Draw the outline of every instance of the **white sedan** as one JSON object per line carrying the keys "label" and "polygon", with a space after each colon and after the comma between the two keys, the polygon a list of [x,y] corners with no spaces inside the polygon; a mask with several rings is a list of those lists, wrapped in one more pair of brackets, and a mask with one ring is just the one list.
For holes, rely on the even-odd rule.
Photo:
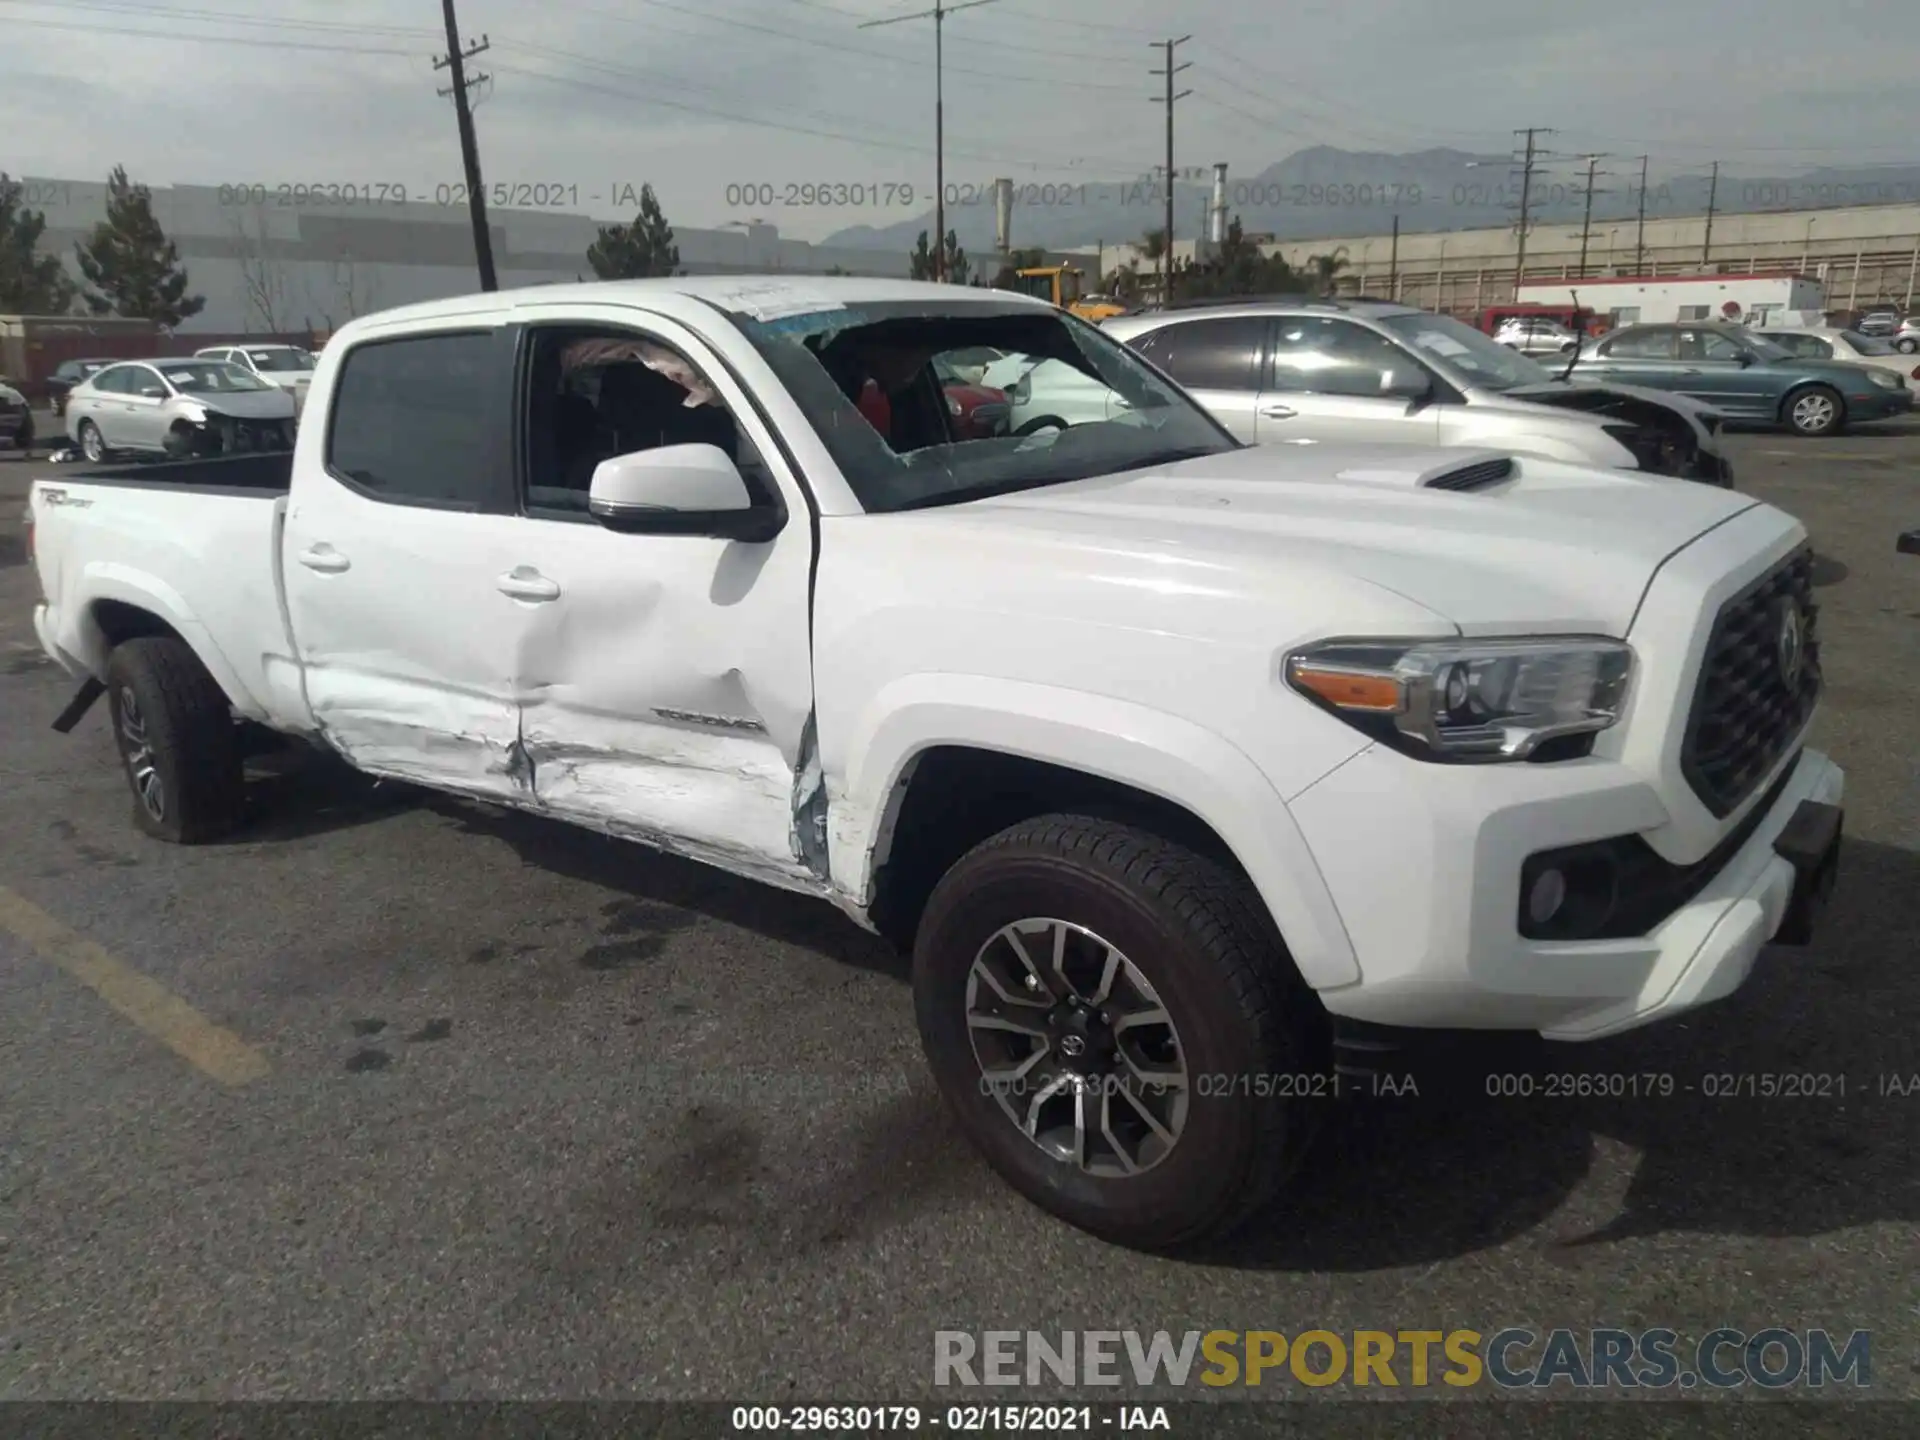
{"label": "white sedan", "polygon": [[1756,333],[1800,358],[1836,360],[1891,371],[1899,375],[1912,390],[1920,394],[1920,358],[1898,350],[1892,339],[1865,335],[1859,331],[1834,327],[1807,327],[1790,329],[1767,328]]}
{"label": "white sedan", "polygon": [[64,415],[68,434],[89,461],[97,463],[115,454],[163,455],[172,458],[291,449],[295,428],[295,400],[291,394],[230,363],[194,358],[130,362],[104,367],[71,390]]}
{"label": "white sedan", "polygon": [[1021,435],[1120,418],[1130,407],[1125,399],[1100,380],[1065,362],[1016,353],[1006,355],[986,368],[981,384],[1007,392],[1010,407],[1009,428],[1012,434]]}

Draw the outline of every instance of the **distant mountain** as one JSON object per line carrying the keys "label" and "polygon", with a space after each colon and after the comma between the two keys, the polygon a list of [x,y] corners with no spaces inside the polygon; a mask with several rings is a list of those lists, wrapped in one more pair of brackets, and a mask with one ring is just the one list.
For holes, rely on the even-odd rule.
{"label": "distant mountain", "polygon": [[[1248,231],[1294,240],[1386,233],[1397,213],[1403,234],[1511,225],[1520,211],[1520,173],[1509,156],[1437,148],[1408,154],[1353,152],[1324,146],[1302,150],[1252,176],[1228,174],[1228,209]],[[1015,247],[1057,249],[1100,243],[1130,243],[1163,225],[1165,197],[1157,175],[1137,179],[1057,183],[1015,181],[1011,239]],[[1920,169],[1917,165],[1825,168],[1794,176],[1720,176],[1714,201],[1717,212],[1726,214],[1878,203],[1920,203]],[[1529,200],[1535,224],[1579,223],[1583,214],[1585,168],[1559,160],[1537,170]],[[992,192],[969,184],[950,193],[946,222],[969,252],[984,255],[995,245]],[[1607,160],[1595,184],[1594,222],[1632,219],[1638,211],[1639,174],[1631,161]],[[1704,173],[1652,178],[1647,188],[1648,218],[1704,214],[1711,180]],[[827,237],[827,245],[907,251],[933,223],[932,211],[886,227],[852,226]],[[1201,232],[1210,195],[1210,176],[1174,184],[1176,240]]]}

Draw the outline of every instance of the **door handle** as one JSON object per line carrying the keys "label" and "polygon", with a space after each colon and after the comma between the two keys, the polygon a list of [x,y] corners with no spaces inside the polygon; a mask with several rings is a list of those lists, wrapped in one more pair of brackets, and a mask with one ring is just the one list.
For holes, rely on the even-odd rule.
{"label": "door handle", "polygon": [[298,557],[299,562],[305,567],[320,573],[340,573],[350,569],[350,562],[348,558],[334,550],[330,545],[320,543],[302,552]]}
{"label": "door handle", "polygon": [[1274,404],[1260,407],[1259,413],[1262,418],[1283,419],[1295,418],[1298,412],[1287,406],[1279,404]]}
{"label": "door handle", "polygon": [[498,578],[497,587],[501,593],[517,599],[533,601],[546,601],[558,598],[561,592],[557,583],[542,576],[531,567],[522,566]]}

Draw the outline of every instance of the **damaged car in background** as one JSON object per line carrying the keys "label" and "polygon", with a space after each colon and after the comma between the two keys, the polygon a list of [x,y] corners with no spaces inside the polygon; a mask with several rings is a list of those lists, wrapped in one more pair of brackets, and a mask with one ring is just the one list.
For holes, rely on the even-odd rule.
{"label": "damaged car in background", "polygon": [[1102,329],[1148,358],[1247,443],[1358,443],[1494,447],[1568,461],[1732,487],[1734,470],[1720,442],[1721,419],[1711,407],[1682,396],[1567,373],[1572,359],[1545,365],[1454,318],[1390,302],[1333,299],[1180,305],[1103,322]]}
{"label": "damaged car in background", "polygon": [[86,460],[96,463],[117,456],[183,459],[290,450],[295,436],[296,402],[290,391],[267,383],[232,363],[196,358],[129,362],[108,366],[86,377],[69,391],[64,419],[67,433]]}

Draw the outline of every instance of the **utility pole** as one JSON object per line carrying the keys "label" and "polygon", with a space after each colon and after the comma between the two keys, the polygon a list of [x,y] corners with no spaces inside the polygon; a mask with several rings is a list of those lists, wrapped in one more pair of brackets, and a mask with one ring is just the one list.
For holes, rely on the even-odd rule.
{"label": "utility pole", "polygon": [[1709,196],[1705,220],[1702,257],[1703,266],[1709,264],[1712,229],[1715,216],[1717,197],[1717,182],[1719,162],[1715,161],[1712,165]]}
{"label": "utility pole", "polygon": [[1538,147],[1539,137],[1554,134],[1553,130],[1542,127],[1531,127],[1514,133],[1525,136],[1520,173],[1521,188],[1517,235],[1517,249],[1514,282],[1514,300],[1518,301],[1518,291],[1523,283],[1532,198],[1532,184],[1535,172],[1546,153]]}
{"label": "utility pole", "polygon": [[1398,301],[1397,262],[1398,243],[1400,231],[1400,216],[1396,213],[1392,218],[1392,227],[1389,268],[1389,298]]}
{"label": "utility pole", "polygon": [[1635,276],[1645,276],[1645,228],[1648,182],[1649,155],[1640,156],[1641,170],[1636,238]]}
{"label": "utility pole", "polygon": [[484,73],[469,78],[465,71],[465,61],[491,48],[484,33],[479,42],[466,50],[461,49],[453,0],[442,0],[448,54],[434,61],[434,70],[449,69],[451,84],[437,93],[450,97],[454,100],[481,290],[495,292],[498,287],[485,208],[485,195],[468,92],[471,86],[489,79]]}
{"label": "utility pole", "polygon": [[1165,51],[1165,69],[1149,72],[1165,77],[1165,97],[1154,97],[1156,103],[1164,103],[1166,111],[1165,209],[1163,241],[1161,303],[1172,303],[1172,266],[1174,223],[1174,103],[1191,94],[1190,90],[1174,93],[1174,76],[1191,65],[1183,63],[1176,66],[1174,59],[1176,47],[1192,37],[1189,35],[1150,44]]}
{"label": "utility pole", "polygon": [[1586,275],[1590,240],[1593,200],[1596,193],[1595,186],[1598,162],[1607,156],[1599,154],[1586,155],[1587,169],[1584,198],[1584,211],[1578,271],[1583,279]]}
{"label": "utility pole", "polygon": [[936,212],[933,251],[936,282],[944,282],[947,277],[946,227],[944,209],[944,112],[943,89],[943,27],[945,17],[951,13],[996,2],[993,0],[963,0],[960,4],[946,5],[937,0],[932,9],[863,23],[856,28],[863,29],[927,18],[934,21],[936,84]]}

